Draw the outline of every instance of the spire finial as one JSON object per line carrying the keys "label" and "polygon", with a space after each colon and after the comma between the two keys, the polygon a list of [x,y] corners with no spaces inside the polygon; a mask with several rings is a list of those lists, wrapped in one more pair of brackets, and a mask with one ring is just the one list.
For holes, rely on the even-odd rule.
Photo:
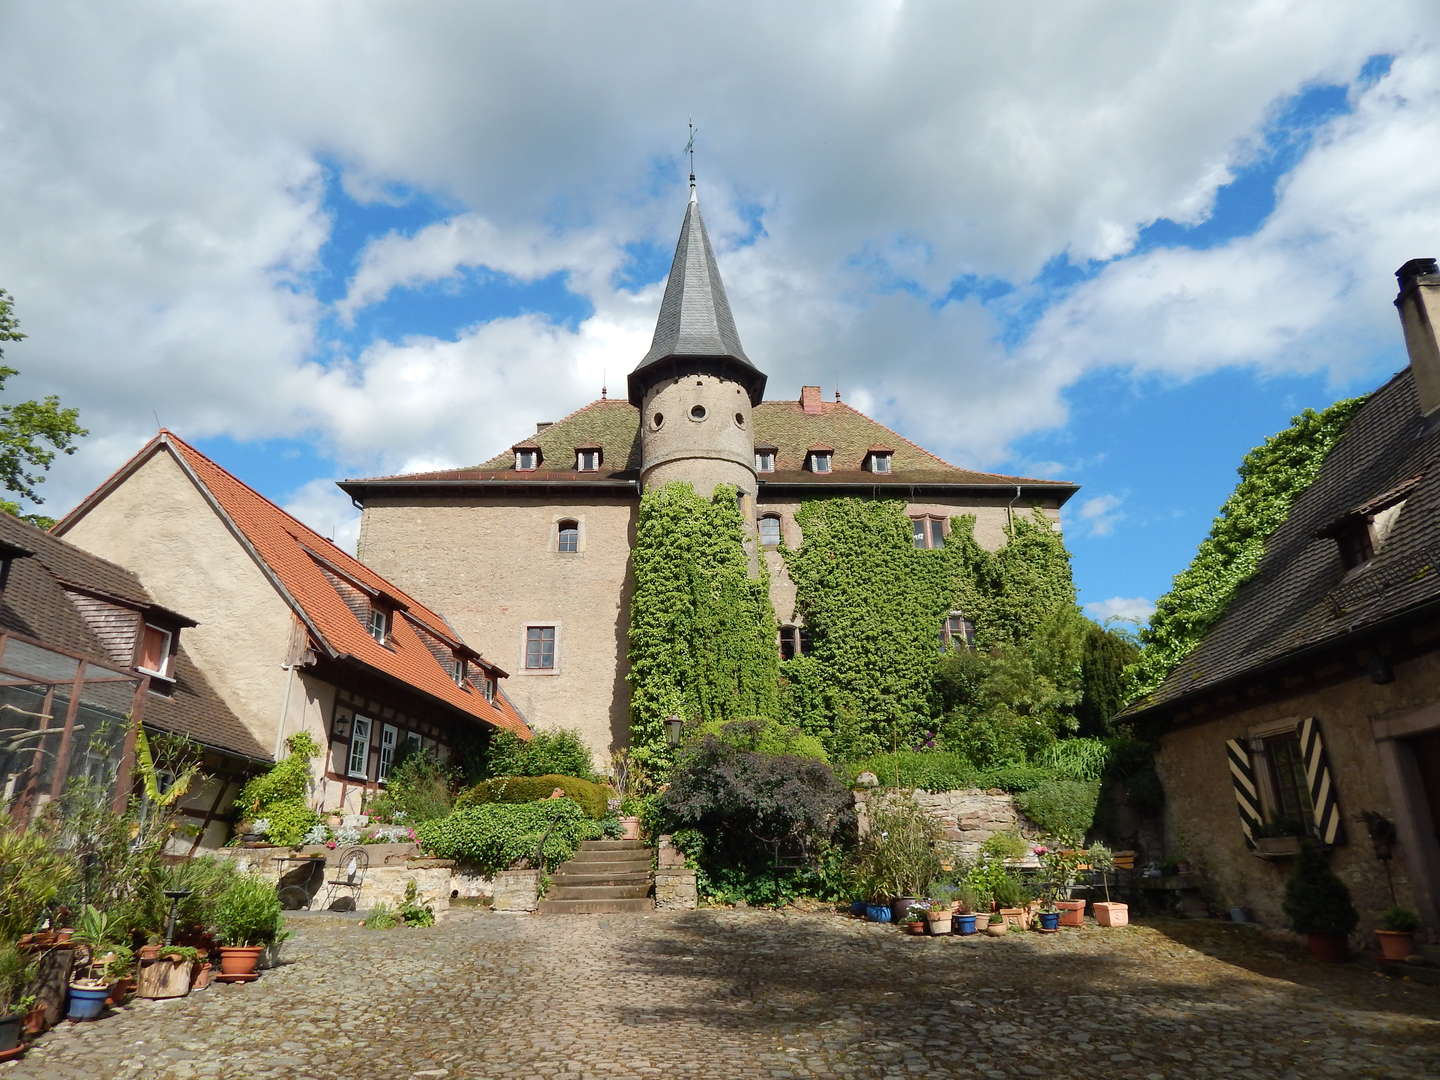
{"label": "spire finial", "polygon": [[696,131],[692,117],[688,120],[689,137],[684,151],[689,155],[690,163],[689,176],[690,198],[691,203],[697,201],[696,188],[696,180],[694,162],[694,146]]}

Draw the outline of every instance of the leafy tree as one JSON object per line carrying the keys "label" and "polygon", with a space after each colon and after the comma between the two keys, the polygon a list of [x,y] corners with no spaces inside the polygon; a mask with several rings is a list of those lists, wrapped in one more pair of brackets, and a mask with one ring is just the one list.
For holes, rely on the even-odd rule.
{"label": "leafy tree", "polygon": [[1086,736],[1101,736],[1109,733],[1112,718],[1119,712],[1126,699],[1125,669],[1138,658],[1140,649],[1131,633],[1091,623],[1086,632],[1081,666],[1082,698],[1075,712],[1079,734]]}
{"label": "leafy tree", "polygon": [[575,777],[592,782],[597,779],[593,769],[592,756],[579,732],[573,729],[561,729],[552,731],[536,731],[530,740],[523,740],[510,731],[497,731],[490,741],[481,778],[557,775]]}
{"label": "leafy tree", "polygon": [[[43,502],[37,491],[57,453],[74,454],[76,440],[89,433],[78,424],[78,409],[61,407],[58,396],[49,395],[42,399],[0,405],[0,488],[37,505]],[[13,312],[13,296],[0,288],[0,342],[25,340],[26,335],[19,330],[19,323]],[[39,514],[21,514],[19,501],[0,498],[0,511],[19,516],[41,528],[49,528],[55,520]],[[0,363],[0,392],[8,379],[18,374],[19,370]]]}
{"label": "leafy tree", "polygon": [[1264,553],[1266,540],[1284,520],[1297,496],[1315,479],[1327,454],[1365,398],[1338,401],[1320,413],[1309,409],[1292,419],[1291,426],[1246,454],[1238,470],[1240,481],[1223,505],[1190,565],[1175,577],[1170,591],[1159,600],[1148,627],[1140,632],[1141,654],[1128,673],[1131,701],[1153,691],[1196,645],[1221,616],[1238,587],[1253,575]]}

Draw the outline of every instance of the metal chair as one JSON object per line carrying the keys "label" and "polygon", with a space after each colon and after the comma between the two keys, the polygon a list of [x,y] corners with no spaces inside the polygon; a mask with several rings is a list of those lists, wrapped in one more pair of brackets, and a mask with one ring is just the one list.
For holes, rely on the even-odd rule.
{"label": "metal chair", "polygon": [[349,892],[350,907],[345,910],[357,910],[359,897],[369,862],[369,854],[363,847],[355,846],[342,851],[338,860],[336,876],[328,881],[328,888],[324,904],[324,909],[333,910],[336,893],[345,890]]}

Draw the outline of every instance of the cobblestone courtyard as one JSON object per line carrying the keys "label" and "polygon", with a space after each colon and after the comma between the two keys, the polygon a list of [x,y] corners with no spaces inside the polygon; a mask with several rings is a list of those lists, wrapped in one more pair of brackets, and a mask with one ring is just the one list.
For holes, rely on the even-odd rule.
{"label": "cobblestone courtyard", "polygon": [[1052,1076],[1153,1077],[1419,1077],[1440,1075],[1440,990],[1385,979],[1357,964],[1329,969],[1242,928],[1172,921],[1125,929],[938,940],[905,938],[895,931],[826,915],[707,911],[646,916],[534,917],[462,911],[433,929],[370,932],[351,924],[304,921],[286,947],[286,964],[250,986],[216,986],[181,1000],[137,1003],[98,1023],[59,1026],[18,1062],[0,1066],[0,1078],[327,1078]]}

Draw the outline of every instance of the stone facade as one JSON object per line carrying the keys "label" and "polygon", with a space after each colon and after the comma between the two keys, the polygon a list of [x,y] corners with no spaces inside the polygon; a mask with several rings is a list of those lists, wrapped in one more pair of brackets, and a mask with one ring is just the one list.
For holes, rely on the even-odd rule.
{"label": "stone facade", "polygon": [[753,500],[757,490],[751,401],[743,386],[706,372],[658,382],[646,392],[640,423],[643,458],[641,485],[644,491],[675,481],[689,482],[698,491],[711,491],[719,484],[731,484]]}
{"label": "stone facade", "polygon": [[[978,857],[982,844],[994,834],[1017,833],[1026,838],[1038,840],[1043,836],[1041,830],[1018,810],[1011,795],[997,790],[968,789],[944,792],[913,791],[916,802],[939,822],[943,831],[942,841],[947,855],[953,860],[972,861]],[[854,796],[861,829],[868,828],[867,804],[876,796],[874,792],[857,792]],[[1032,858],[1020,862],[1033,862]]]}
{"label": "stone facade", "polygon": [[538,870],[522,870],[503,870],[494,878],[492,906],[493,910],[503,912],[534,912],[539,902],[540,874]]}
{"label": "stone facade", "polygon": [[[416,844],[376,844],[365,847],[371,861],[363,876],[357,907],[362,912],[382,903],[395,907],[403,902],[409,881],[415,881],[419,902],[430,905],[439,919],[449,909],[456,875],[455,864],[451,861],[424,857]],[[307,845],[299,849],[277,848],[227,848],[215,853],[234,860],[240,868],[273,879],[282,887],[295,886],[304,889],[313,896],[313,906],[318,910],[323,903],[331,880],[345,874],[337,851],[318,845]],[[317,855],[325,857],[323,874],[308,865],[284,860]],[[337,892],[337,900],[350,897],[352,893],[343,889]]]}
{"label": "stone facade", "polygon": [[696,871],[680,868],[661,868],[655,872],[655,906],[657,910],[677,909],[692,910],[698,908],[698,892]]}

